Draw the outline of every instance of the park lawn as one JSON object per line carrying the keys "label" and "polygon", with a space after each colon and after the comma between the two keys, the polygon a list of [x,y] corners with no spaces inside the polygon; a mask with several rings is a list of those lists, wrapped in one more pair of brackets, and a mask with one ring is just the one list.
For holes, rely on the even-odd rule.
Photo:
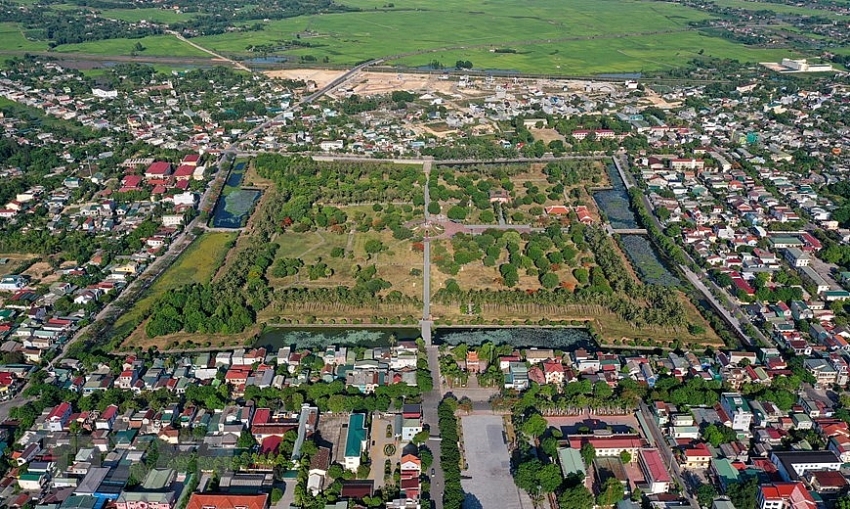
{"label": "park lawn", "polygon": [[0,24],[0,49],[4,51],[44,51],[48,50],[48,43],[45,41],[32,41],[26,38],[23,33],[21,28],[18,24],[9,22],[4,22]]}
{"label": "park lawn", "polygon": [[[399,241],[393,238],[390,232],[374,232],[337,234],[326,231],[298,233],[287,232],[278,236],[276,240],[280,247],[275,258],[298,258],[304,260],[305,266],[299,275],[276,279],[269,271],[268,277],[273,287],[301,286],[306,287],[321,287],[352,286],[355,282],[353,275],[356,266],[365,267],[374,264],[378,270],[377,276],[388,281],[394,286],[389,290],[397,290],[409,295],[416,295],[414,288],[421,288],[421,276],[414,277],[410,275],[411,268],[422,268],[422,254],[413,252],[411,248],[412,244],[409,240]],[[307,267],[315,263],[320,259],[334,271],[333,276],[312,281],[307,276]],[[386,246],[384,251],[370,257],[365,250],[365,243],[372,239],[380,240]],[[345,249],[347,254],[342,258],[331,258],[331,251],[337,247]]]}
{"label": "park lawn", "polygon": [[[377,277],[390,282],[392,287],[382,292],[398,291],[408,296],[421,298],[422,276],[414,276],[409,273],[414,267],[422,271],[423,253],[413,251],[411,240],[394,240],[390,231],[336,234],[326,231],[302,233],[286,232],[275,238],[279,246],[275,259],[290,258],[301,258],[305,264],[298,276],[277,278],[267,273],[271,286],[276,289],[291,287],[318,288],[334,288],[338,286],[353,286],[355,282],[353,275],[358,265],[364,267],[374,264],[377,269]],[[318,306],[309,313],[320,323],[333,323],[343,319],[355,319],[368,320],[374,316],[418,316],[422,309],[402,309],[389,306],[384,309],[367,308],[338,310],[325,310]],[[299,322],[304,319],[303,312],[276,309],[273,302],[268,308],[258,313],[258,322],[274,322],[283,319]],[[311,281],[308,276],[308,266],[316,263],[320,259],[335,271],[331,277]],[[384,242],[385,250],[370,257],[365,250],[365,243],[372,238]],[[346,248],[346,257],[333,259],[329,254],[334,247]]]}
{"label": "park lawn", "polygon": [[[508,261],[508,254],[506,250],[502,250],[500,257],[494,266],[490,267],[484,265],[483,261],[478,260],[462,266],[456,275],[446,274],[438,268],[435,258],[439,256],[440,249],[437,245],[444,246],[447,250],[447,257],[454,257],[454,250],[450,241],[441,239],[432,241],[431,262],[431,284],[432,296],[451,279],[456,280],[462,289],[489,290],[508,290],[537,291],[543,289],[538,277],[526,275],[525,270],[519,270],[519,282],[515,287],[509,288],[503,285],[498,266]],[[561,268],[555,272],[561,281],[570,287],[574,287],[578,283],[572,275],[573,268],[567,264],[562,264]],[[579,260],[586,252],[576,254],[575,260]],[[524,241],[520,248],[525,249]]]}
{"label": "park lawn", "polygon": [[191,351],[199,349],[216,349],[233,348],[241,346],[250,346],[263,329],[262,325],[257,324],[252,327],[238,334],[204,334],[182,332],[150,338],[145,334],[143,326],[138,327],[121,344],[120,350],[147,350],[154,347],[160,353],[170,351]]}
{"label": "park lawn", "polygon": [[195,48],[169,35],[158,35],[134,39],[113,39],[57,46],[54,51],[61,53],[77,53],[101,55],[130,55],[138,42],[146,49],[137,53],[142,56],[186,57],[201,58],[211,58],[209,54]]}
{"label": "park lawn", "polygon": [[117,335],[121,333],[122,328],[135,325],[139,318],[145,315],[161,295],[172,289],[195,283],[207,283],[224,260],[225,256],[236,237],[236,233],[216,233],[206,233],[196,239],[164,273],[157,279],[131,309],[116,320],[114,327]]}
{"label": "park lawn", "polygon": [[141,8],[139,9],[108,9],[100,11],[100,16],[109,19],[115,19],[133,23],[139,22],[143,20],[150,22],[161,23],[175,23],[185,21],[193,18],[197,15],[193,13],[180,13],[169,9],[147,8]]}

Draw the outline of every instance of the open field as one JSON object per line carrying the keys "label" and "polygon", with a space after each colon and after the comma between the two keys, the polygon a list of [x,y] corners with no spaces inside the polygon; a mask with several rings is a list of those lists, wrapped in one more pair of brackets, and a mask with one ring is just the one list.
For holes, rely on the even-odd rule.
{"label": "open field", "polygon": [[[158,278],[138,301],[133,305],[132,309],[122,315],[116,320],[115,327],[116,334],[120,334],[122,328],[133,326],[140,318],[144,316],[161,295],[170,290],[187,284],[208,282],[222,262],[231,244],[236,237],[236,233],[206,233],[200,237]],[[138,345],[137,341],[146,339],[141,326],[137,331],[125,341],[125,345]],[[147,348],[149,344],[142,345]]]}
{"label": "open field", "polygon": [[590,40],[568,41],[557,43],[544,43],[525,46],[516,45],[517,53],[495,53],[486,48],[444,51],[401,58],[389,63],[410,66],[422,66],[435,59],[449,65],[458,60],[471,60],[476,68],[563,74],[585,74],[615,72],[633,72],[671,69],[687,65],[690,60],[699,57],[719,57],[754,62],[767,60],[771,61],[794,56],[799,54],[785,50],[756,49],[722,39],[703,35],[693,30],[674,33],[666,33],[613,38],[597,37]]}
{"label": "open field", "polygon": [[298,80],[302,80],[306,82],[314,82],[317,88],[322,88],[345,73],[343,71],[316,69],[289,69],[287,70],[280,70],[268,71],[263,73],[270,77],[275,78]]}
{"label": "open field", "polygon": [[[327,56],[329,63],[348,65],[371,58],[389,57],[389,63],[414,67],[427,65],[434,59],[451,68],[456,59],[471,60],[476,69],[497,69],[524,72],[581,73],[614,72],[666,69],[683,65],[703,51],[703,56],[715,56],[755,62],[794,55],[788,51],[755,49],[719,38],[698,34],[687,23],[710,18],[711,14],[672,3],[629,1],[622,2],[582,0],[565,4],[552,0],[520,5],[501,0],[478,5],[473,9],[466,3],[456,0],[435,4],[418,0],[395,3],[395,9],[383,9],[384,3],[371,0],[354,0],[347,3],[365,10],[361,12],[307,16],[269,22],[264,31],[215,35],[197,38],[195,42],[214,50],[232,54],[245,54],[248,46],[262,44],[282,45],[297,36],[313,46],[283,51],[283,55],[296,58],[309,55],[320,61]],[[494,49],[511,49],[516,53],[494,53]]]}
{"label": "open field", "polygon": [[192,57],[209,58],[210,55],[191,46],[169,35],[158,35],[134,39],[113,39],[58,46],[54,51],[61,53],[80,53],[96,55],[130,55],[137,42],[146,48],[138,55],[151,56],[176,57]]}
{"label": "open field", "polygon": [[21,29],[17,24],[5,22],[0,24],[0,48],[4,51],[46,51],[48,48],[48,43],[45,41],[30,41],[24,35]]}
{"label": "open field", "polygon": [[697,310],[683,294],[679,293],[679,299],[688,317],[689,323],[698,324],[704,327],[706,333],[698,335],[690,335],[687,330],[675,330],[671,328],[656,326],[645,326],[637,329],[613,313],[603,313],[595,317],[596,330],[602,335],[604,345],[612,346],[653,346],[672,347],[673,343],[678,340],[683,344],[693,344],[695,348],[703,348],[709,346],[718,347],[723,346],[723,342]]}
{"label": "open field", "polygon": [[115,19],[130,22],[137,22],[144,21],[160,23],[172,23],[185,21],[194,17],[194,13],[179,13],[172,10],[153,8],[142,8],[140,9],[107,9],[100,11],[100,16],[110,19]]}

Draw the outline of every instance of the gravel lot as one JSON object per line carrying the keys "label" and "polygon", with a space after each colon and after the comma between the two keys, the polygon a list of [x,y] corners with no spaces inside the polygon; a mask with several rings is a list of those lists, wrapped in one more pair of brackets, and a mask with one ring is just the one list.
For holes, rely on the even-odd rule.
{"label": "gravel lot", "polygon": [[472,478],[462,480],[462,485],[468,496],[464,504],[464,509],[492,508],[509,509],[531,509],[532,505],[530,498],[516,487],[511,477],[509,454],[503,438],[502,417],[497,415],[473,415],[462,417],[463,437],[467,463],[470,468],[461,474]]}

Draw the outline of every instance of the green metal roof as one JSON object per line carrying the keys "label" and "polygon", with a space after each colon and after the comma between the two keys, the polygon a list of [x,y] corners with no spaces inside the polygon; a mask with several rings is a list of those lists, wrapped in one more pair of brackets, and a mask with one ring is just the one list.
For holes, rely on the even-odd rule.
{"label": "green metal roof", "polygon": [[366,439],[365,418],[365,414],[355,413],[350,415],[345,451],[345,457],[360,457],[362,445]]}
{"label": "green metal roof", "polygon": [[563,477],[565,478],[572,474],[580,473],[586,477],[586,471],[580,452],[574,448],[564,447],[558,449],[558,453]]}

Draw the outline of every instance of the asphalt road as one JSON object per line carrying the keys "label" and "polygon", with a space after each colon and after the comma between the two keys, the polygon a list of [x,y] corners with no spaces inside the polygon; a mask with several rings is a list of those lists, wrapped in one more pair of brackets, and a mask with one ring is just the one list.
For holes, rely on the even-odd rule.
{"label": "asphalt road", "polygon": [[[437,346],[428,346],[427,351],[428,361],[432,376],[433,384],[433,390],[423,395],[423,422],[430,430],[430,438],[427,444],[434,458],[432,466],[436,474],[431,477],[431,509],[443,509],[442,496],[444,485],[444,478],[440,460],[440,444],[437,411],[438,405],[442,399],[441,380],[438,358],[439,354]],[[429,471],[425,475],[431,475]]]}
{"label": "asphalt road", "polygon": [[690,485],[684,479],[678,464],[674,457],[671,449],[662,434],[649,408],[645,402],[641,402],[639,411],[643,413],[644,419],[646,421],[652,435],[653,440],[665,463],[668,471],[685,491],[686,497],[694,509],[700,509],[700,505],[696,499],[691,493]]}

